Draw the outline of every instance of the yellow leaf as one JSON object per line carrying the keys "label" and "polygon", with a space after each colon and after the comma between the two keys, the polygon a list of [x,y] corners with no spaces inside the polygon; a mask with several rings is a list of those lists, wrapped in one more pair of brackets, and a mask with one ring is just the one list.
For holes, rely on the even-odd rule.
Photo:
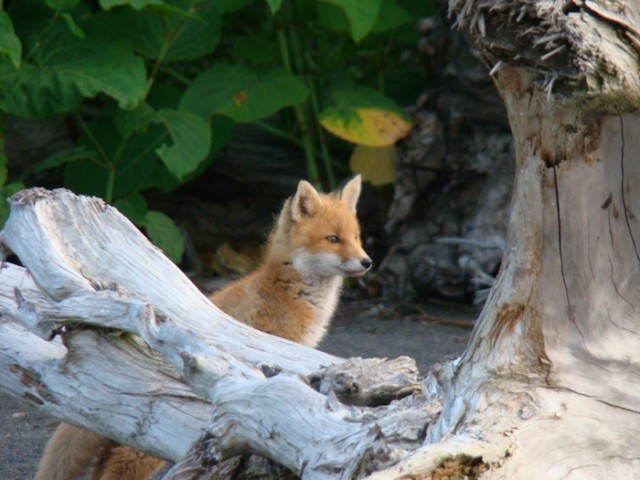
{"label": "yellow leaf", "polygon": [[375,108],[356,108],[347,112],[343,109],[336,109],[328,111],[321,119],[322,126],[335,135],[352,143],[373,147],[384,147],[393,145],[400,139],[405,137],[410,131],[412,124],[408,119],[394,112]]}
{"label": "yellow leaf", "polygon": [[368,181],[377,186],[392,183],[395,177],[396,148],[393,145],[385,147],[370,147],[361,145],[357,145],[352,154],[350,161],[350,167],[353,173],[361,173],[363,180]]}

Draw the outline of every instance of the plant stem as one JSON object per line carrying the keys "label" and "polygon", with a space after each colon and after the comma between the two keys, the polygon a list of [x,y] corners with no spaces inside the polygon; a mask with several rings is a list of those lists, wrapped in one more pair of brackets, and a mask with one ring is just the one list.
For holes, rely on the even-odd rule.
{"label": "plant stem", "polygon": [[[307,168],[307,174],[310,182],[318,187],[320,180],[317,164],[311,126],[308,117],[307,113],[301,105],[295,105],[294,109],[297,121],[300,126],[302,146],[305,153]],[[286,70],[295,75],[295,73],[292,67],[291,60],[289,54],[289,47],[283,26],[277,29],[278,42],[281,56],[282,63]]]}
{"label": "plant stem", "polygon": [[311,118],[310,123],[312,123],[313,132],[317,133],[317,139],[320,147],[320,151],[329,186],[333,191],[336,185],[335,177],[323,130],[318,123],[319,113],[319,105],[317,95],[317,91],[314,79],[311,73],[311,62],[308,61],[303,54],[303,50],[300,37],[296,28],[292,28],[290,34],[292,51],[296,68],[298,72],[305,72],[305,79],[310,95],[308,104],[312,114],[307,116]]}
{"label": "plant stem", "polygon": [[44,39],[51,29],[61,14],[61,10],[62,9],[58,8],[54,15],[46,26],[41,32],[33,46],[26,56],[24,57],[24,61],[30,60],[31,58],[40,47]]}
{"label": "plant stem", "polygon": [[192,82],[192,80],[173,69],[165,65],[160,67],[160,70],[166,73],[170,76],[174,78],[182,83],[186,86],[189,86]]}
{"label": "plant stem", "polygon": [[[144,97],[146,99],[154,83],[161,66],[178,33],[180,32],[186,22],[186,19],[181,19],[170,33],[165,37],[166,39],[162,46],[161,50],[150,74]],[[195,10],[193,5],[188,12],[191,13]]]}
{"label": "plant stem", "polygon": [[77,121],[80,125],[83,131],[87,136],[91,142],[93,144],[104,161],[105,163],[97,162],[99,166],[106,169],[110,169],[112,167],[111,162],[108,156],[102,147],[102,146],[97,140],[84,121],[78,113],[76,113],[75,117]]}
{"label": "plant stem", "polygon": [[171,35],[163,45],[159,55],[154,65],[151,73],[148,80],[145,92],[144,97],[142,97],[146,99],[154,83],[163,61],[170,47],[172,42],[171,40],[172,36]]}
{"label": "plant stem", "polygon": [[[336,186],[336,181],[331,159],[324,132],[320,125],[316,125],[316,130],[318,138],[318,141],[325,171],[330,188],[332,191]],[[314,80],[309,75],[308,80],[308,87],[310,91],[310,98],[314,119],[319,119],[319,103],[317,97],[317,92]]]}
{"label": "plant stem", "polygon": [[115,185],[116,170],[115,165],[111,165],[111,167],[108,171],[107,180],[105,188],[104,200],[108,203],[111,204],[113,200],[114,185]]}
{"label": "plant stem", "polygon": [[104,163],[97,162],[99,166],[107,170],[107,179],[105,187],[104,199],[108,204],[112,203],[116,171],[116,166],[110,159],[104,150],[102,146],[95,137],[79,114],[76,113],[76,118],[82,129],[96,149],[104,161]]}

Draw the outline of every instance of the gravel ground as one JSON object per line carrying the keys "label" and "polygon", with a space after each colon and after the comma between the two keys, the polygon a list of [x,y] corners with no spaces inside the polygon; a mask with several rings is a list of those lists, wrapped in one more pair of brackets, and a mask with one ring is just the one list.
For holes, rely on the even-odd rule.
{"label": "gravel ground", "polygon": [[[328,334],[318,349],[340,356],[382,357],[393,358],[403,354],[415,358],[422,375],[426,373],[431,365],[453,355],[459,355],[464,350],[470,334],[475,312],[456,307],[404,305],[382,306],[368,302],[350,302],[340,308]],[[57,422],[37,411],[32,407],[0,394],[0,480],[32,480],[38,461],[46,442],[56,426]]]}

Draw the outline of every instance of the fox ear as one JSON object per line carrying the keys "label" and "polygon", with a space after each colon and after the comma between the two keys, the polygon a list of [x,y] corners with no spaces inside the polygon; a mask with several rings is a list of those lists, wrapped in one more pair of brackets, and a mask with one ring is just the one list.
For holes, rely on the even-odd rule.
{"label": "fox ear", "polygon": [[306,181],[300,180],[297,190],[290,203],[290,211],[292,220],[297,221],[303,218],[313,216],[319,208],[321,203],[321,199],[318,193],[312,185]]}
{"label": "fox ear", "polygon": [[351,209],[355,213],[358,200],[361,192],[361,188],[362,182],[360,173],[348,181],[342,188],[339,193],[340,199],[346,203]]}

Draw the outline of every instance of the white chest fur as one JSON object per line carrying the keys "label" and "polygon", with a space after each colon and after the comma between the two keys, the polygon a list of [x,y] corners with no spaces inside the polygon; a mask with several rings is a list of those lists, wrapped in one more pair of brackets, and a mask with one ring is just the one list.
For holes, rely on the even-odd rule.
{"label": "white chest fur", "polygon": [[315,347],[325,335],[337,305],[343,281],[341,276],[320,279],[316,278],[314,283],[306,283],[311,286],[305,298],[314,313],[314,319],[304,336],[301,340],[300,343],[306,346]]}

